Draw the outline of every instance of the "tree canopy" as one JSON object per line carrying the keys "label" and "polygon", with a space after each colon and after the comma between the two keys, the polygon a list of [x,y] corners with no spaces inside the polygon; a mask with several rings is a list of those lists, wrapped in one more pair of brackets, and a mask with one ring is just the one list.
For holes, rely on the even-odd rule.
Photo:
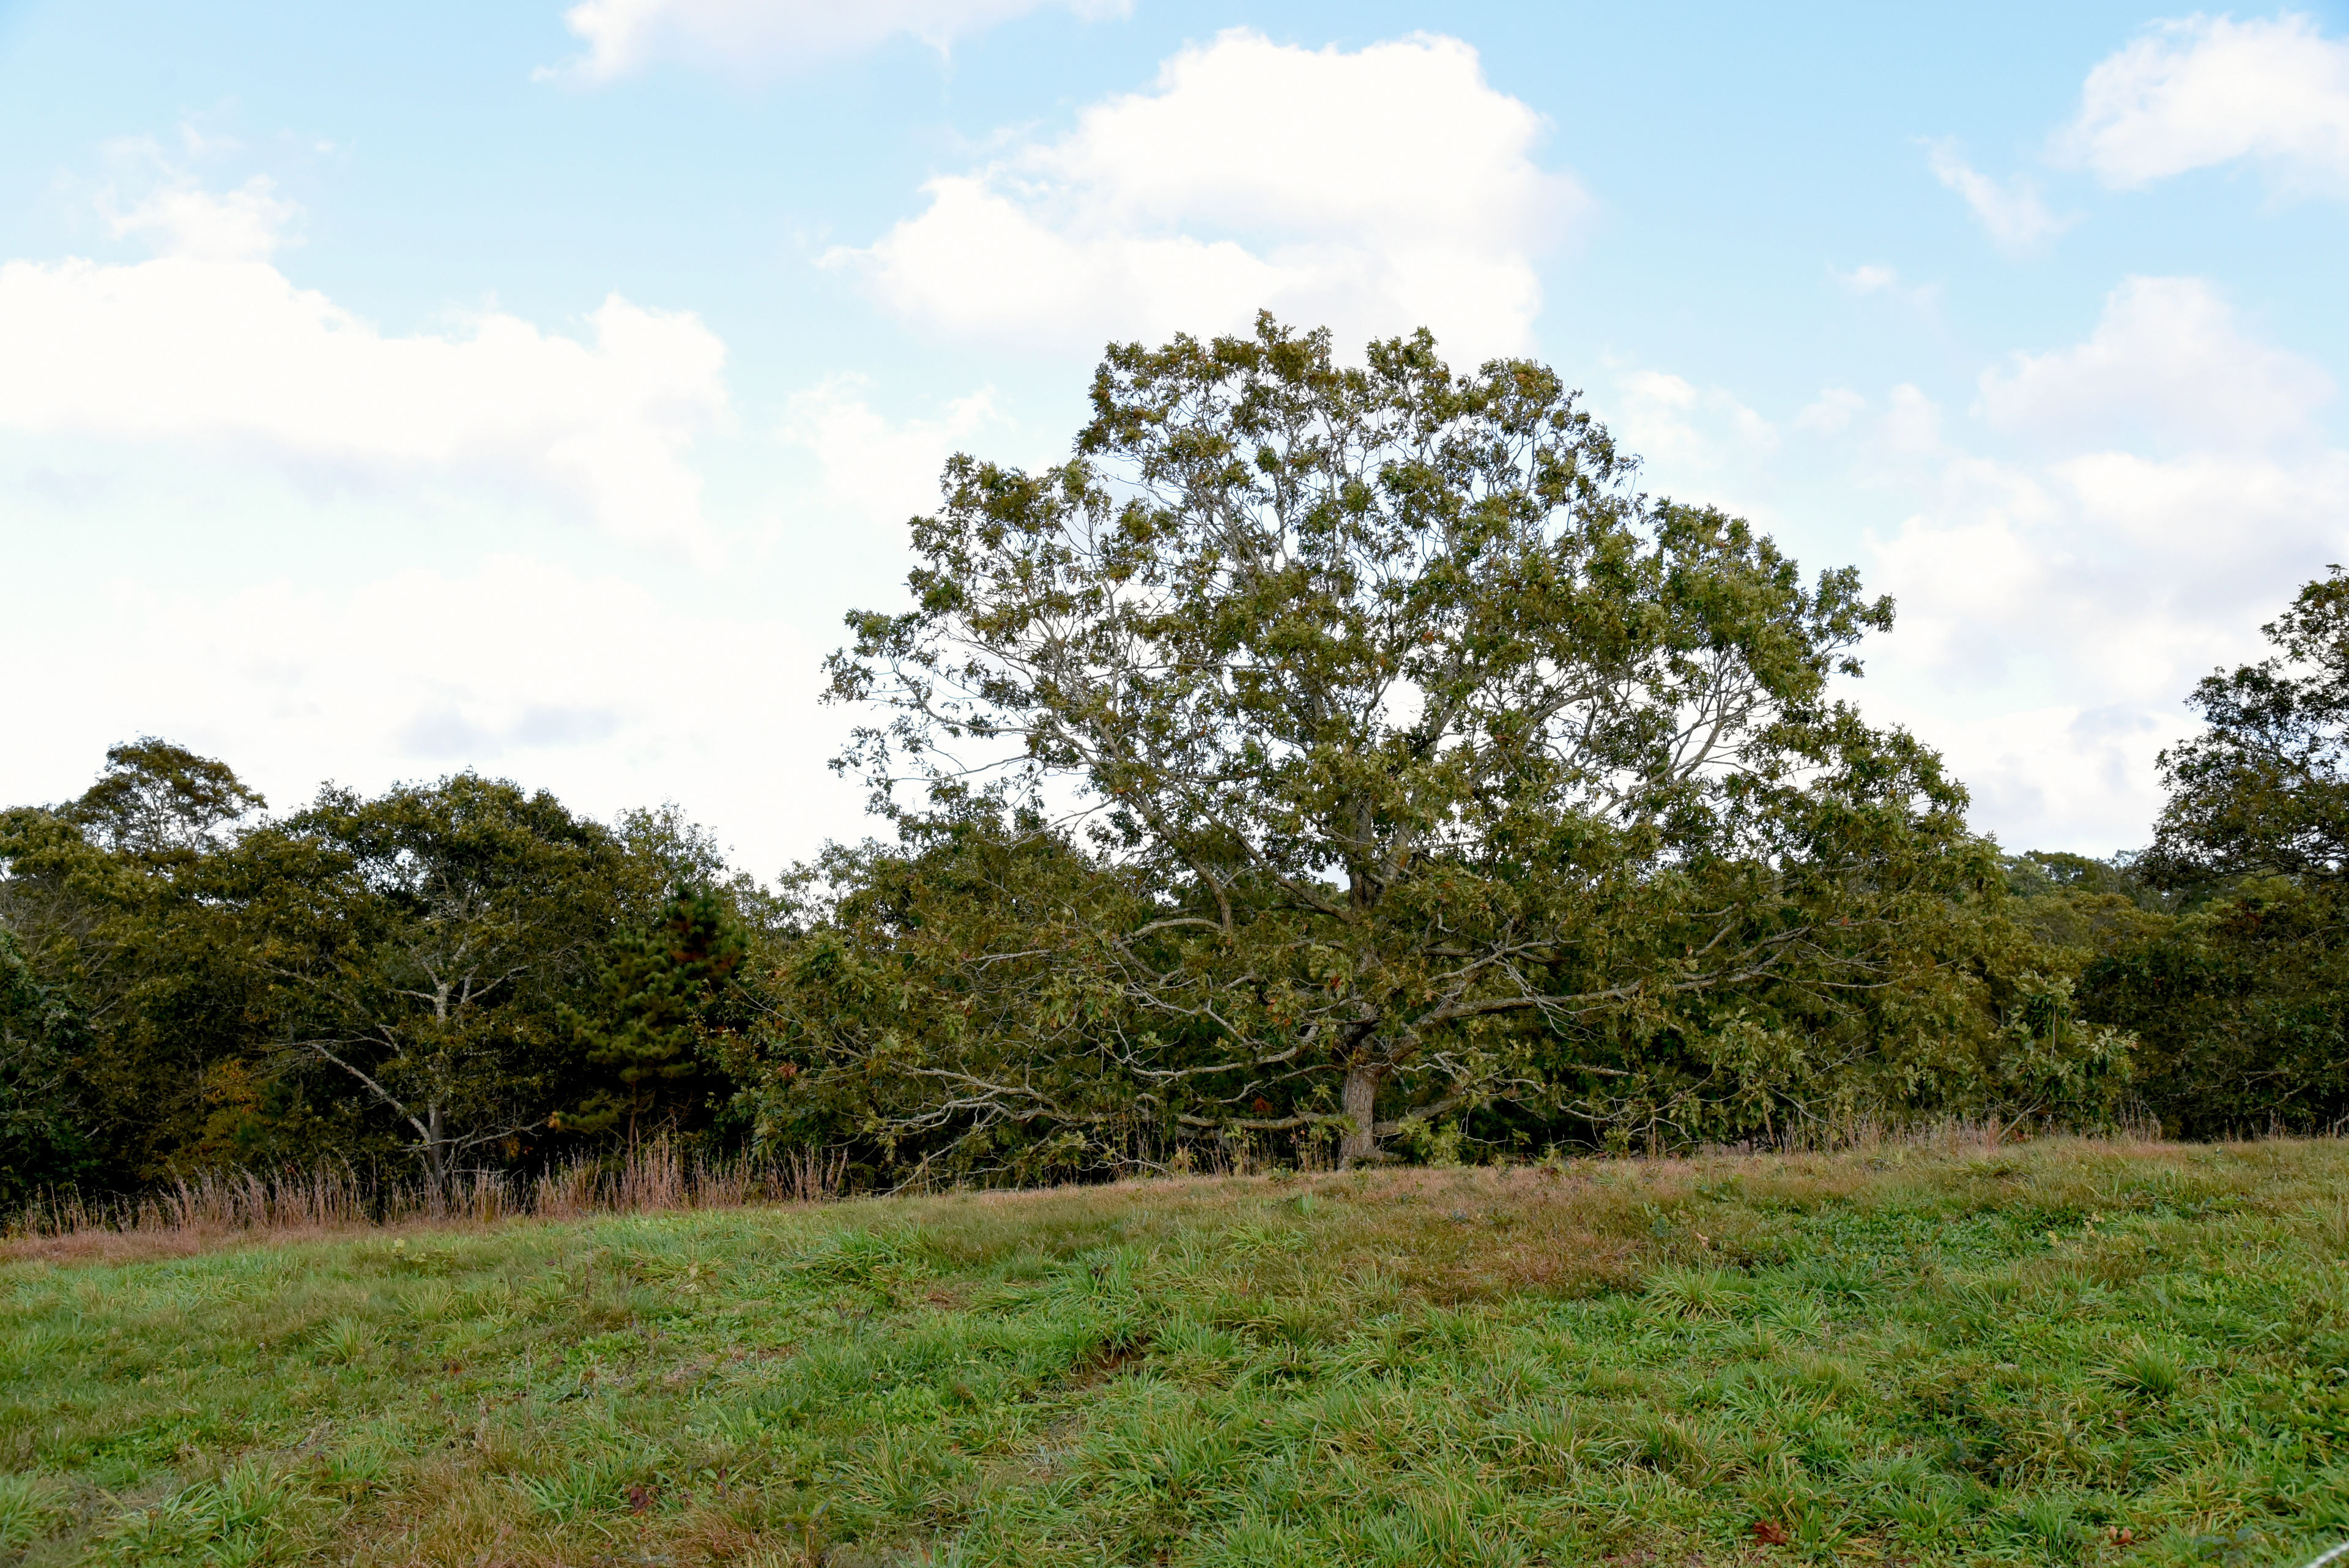
{"label": "tree canopy", "polygon": [[2206,676],[2188,701],[2207,724],[2203,733],[2164,753],[2159,762],[2168,798],[2157,827],[2146,870],[2158,880],[2178,887],[2259,873],[2333,883],[2349,868],[2349,580],[2337,566],[2302,588],[2287,612],[2262,630],[2277,651],[2264,660]]}
{"label": "tree canopy", "polygon": [[[1817,1095],[1799,1078],[1948,1075],[1915,1054],[1978,1002],[1923,933],[1997,879],[1935,754],[1901,732],[1870,727],[1834,684],[1859,673],[1854,645],[1892,618],[1847,568],[1810,577],[1740,519],[1641,493],[1635,465],[1551,370],[1518,360],[1454,375],[1426,334],[1371,345],[1361,366],[1340,364],[1326,332],[1294,333],[1265,317],[1250,336],[1110,349],[1071,459],[1035,474],[959,455],[944,471],[941,510],[913,523],[912,608],[851,618],[856,641],[833,659],[833,697],[887,710],[846,754],[916,851],[834,865],[855,890],[832,909],[848,948],[906,977],[905,1006],[833,947],[808,950],[799,1003],[785,1003],[796,1094],[817,1094],[829,1073],[929,1085],[874,1126],[953,1131],[972,1146],[1126,1127],[1336,1136],[1348,1160],[1375,1158],[1384,1137],[1495,1105],[1651,1141],[1762,1127]],[[924,899],[991,864],[983,912]],[[884,1005],[845,1008],[836,988],[853,971]]]}
{"label": "tree canopy", "polygon": [[468,1170],[523,1168],[555,1153],[660,1134],[703,1137],[723,1114],[733,1087],[717,1063],[718,1036],[749,1017],[741,994],[764,906],[674,811],[627,813],[611,826],[579,817],[549,794],[465,773],[369,796],[330,785],[302,809],[274,818],[226,765],[152,738],[112,749],[98,784],[73,803],[0,815],[0,1142],[11,1168],[0,1201],[63,1182],[129,1189],[209,1167],[339,1161],[409,1167],[437,1191]]}
{"label": "tree canopy", "polygon": [[2196,1137],[2337,1127],[2349,1113],[2349,580],[2337,566],[2304,586],[2283,614],[2262,629],[2274,650],[2268,658],[2205,677],[2188,700],[2205,722],[2201,732],[2160,755],[2168,797],[2148,851],[2130,867],[2133,877],[2162,891],[2179,917],[2103,952],[2084,974],[2084,999],[2095,1015],[2138,1036],[2147,1099],[2167,1126]]}

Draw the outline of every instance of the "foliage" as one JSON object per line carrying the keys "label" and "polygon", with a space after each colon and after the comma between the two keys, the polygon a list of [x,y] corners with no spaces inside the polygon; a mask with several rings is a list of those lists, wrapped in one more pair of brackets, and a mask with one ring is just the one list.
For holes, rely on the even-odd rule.
{"label": "foliage", "polygon": [[39,1189],[71,1186],[91,1172],[91,1152],[70,1077],[70,1064],[84,1043],[88,1026],[69,1003],[36,977],[11,934],[0,928],[0,1204],[13,1210]]}
{"label": "foliage", "polygon": [[240,871],[252,881],[245,911],[260,938],[283,1020],[283,1049],[343,1073],[398,1122],[429,1183],[444,1185],[471,1151],[541,1136],[575,1090],[566,1018],[592,982],[597,960],[615,933],[618,850],[608,830],[575,817],[550,795],[462,774],[430,786],[403,786],[373,800],[329,787],[310,808],[248,836],[239,848]]}
{"label": "foliage", "polygon": [[563,1120],[563,1125],[586,1133],[623,1128],[630,1144],[656,1125],[674,1127],[681,1119],[704,1120],[715,1085],[709,1068],[718,1033],[740,1030],[750,1018],[742,988],[750,945],[725,900],[709,887],[674,891],[650,929],[624,930],[612,939],[590,1012],[564,1007],[563,1019],[585,1045],[585,1061],[609,1071],[616,1083]]}
{"label": "foliage", "polygon": [[2209,886],[2245,876],[2284,876],[2311,886],[2336,884],[2349,866],[2349,580],[2337,566],[2303,587],[2286,614],[2261,629],[2279,652],[2265,660],[2205,677],[2188,701],[2206,722],[2204,733],[2163,753],[2160,763],[2169,794],[2147,860],[2156,880],[2170,886]]}
{"label": "foliage", "polygon": [[2084,972],[2083,997],[2093,1014],[2141,1039],[2142,1096],[2167,1127],[2194,1137],[2337,1127],[2349,1113],[2349,892],[2343,885],[2344,847],[2349,845],[2349,776],[2343,769],[2349,732],[2349,581],[2337,567],[2302,588],[2286,613],[2263,629],[2277,652],[2264,660],[2206,677],[2189,700],[2207,727],[2160,758],[2168,796],[2150,850],[2129,869],[2133,877],[2164,890],[2178,919],[2154,922],[2129,940],[2107,945]]}
{"label": "foliage", "polygon": [[265,807],[265,799],[244,784],[224,763],[199,756],[173,743],[150,736],[109,748],[106,767],[97,784],[59,814],[100,848],[155,867],[186,867],[219,846],[221,827]]}
{"label": "foliage", "polygon": [[[784,1004],[794,1044],[816,1044],[828,1081],[930,1079],[927,1099],[870,1101],[875,1127],[974,1159],[1017,1127],[1030,1145],[1098,1147],[1102,1135],[1332,1134],[1355,1160],[1415,1124],[1484,1113],[1552,1124],[1552,1135],[1653,1142],[1761,1134],[1829,1108],[1903,1109],[1930,1080],[1939,1106],[1987,1096],[1998,1029],[1976,916],[1998,881],[1936,756],[1900,732],[1872,729],[1829,686],[1859,671],[1850,648],[1892,613],[1842,569],[1812,581],[1740,520],[1638,493],[1633,464],[1547,369],[1515,360],[1454,377],[1425,335],[1372,345],[1360,369],[1335,363],[1327,334],[1294,335],[1264,317],[1253,337],[1110,350],[1073,459],[1037,475],[957,456],[945,470],[943,510],[914,524],[913,609],[851,618],[857,641],[833,659],[834,698],[892,710],[844,757],[912,834],[905,852],[834,860],[843,929],[799,964],[812,991]],[[994,896],[1050,867],[1070,892],[957,914],[943,889],[971,875]],[[1088,818],[1081,833],[1044,826],[1071,802]]]}
{"label": "foliage", "polygon": [[1149,882],[1133,870],[1105,867],[1031,815],[1010,820],[967,810],[953,817],[909,823],[904,846],[834,846],[800,879],[802,930],[765,992],[765,1026],[738,1043],[737,1075],[755,1085],[758,1140],[769,1147],[854,1140],[917,1179],[985,1173],[1019,1181],[1047,1179],[1098,1168],[1105,1147],[1134,1129],[1135,1096],[1153,1091],[1127,1063],[1137,1037],[1164,1025],[1140,1014],[1123,991],[1120,937],[1147,923],[1155,909]]}
{"label": "foliage", "polygon": [[82,797],[54,809],[14,808],[0,815],[0,926],[11,934],[36,982],[84,1025],[63,1066],[101,1183],[128,1186],[169,1176],[189,1151],[208,1145],[207,1157],[255,1160],[318,1154],[298,1099],[274,1105],[265,1132],[238,1111],[260,1097],[238,1086],[254,1049],[260,978],[233,909],[215,881],[231,815],[262,805],[222,764],[152,738],[109,749],[105,774]]}
{"label": "foliage", "polygon": [[[209,1168],[412,1159],[438,1184],[466,1161],[504,1169],[574,1155],[601,1132],[701,1131],[732,1087],[701,1064],[677,1074],[674,1006],[689,1002],[702,1027],[742,1022],[738,979],[768,917],[761,894],[727,873],[708,836],[669,810],[626,813],[612,829],[575,817],[550,796],[468,774],[368,798],[330,787],[305,810],[274,820],[225,765],[152,738],[113,748],[99,783],[74,803],[0,813],[0,937],[10,955],[6,1063],[0,1065],[0,1127],[53,1129],[83,1184],[127,1190]],[[694,931],[719,921],[714,945],[665,981],[659,935],[682,909]],[[26,1150],[10,1169],[51,1180],[66,1168]],[[558,1129],[561,1113],[584,1108],[583,1125]]]}
{"label": "foliage", "polygon": [[2166,1127],[2188,1137],[2224,1137],[2275,1129],[2320,1130],[2336,1127],[2349,1109],[2349,945],[2343,941],[2342,900],[2336,888],[2270,876],[2247,878],[2156,934],[2119,948],[2088,966],[2083,977],[2083,999],[2094,1016],[2130,1031],[2139,1039],[2141,1094]]}
{"label": "foliage", "polygon": [[2349,1158],[2334,1140],[2202,1148],[1974,1140],[1813,1158],[1568,1164],[1557,1172],[1407,1171],[1313,1179],[1154,1182],[1050,1193],[402,1232],[104,1267],[34,1260],[0,1265],[0,1550],[44,1562],[678,1562],[1508,1565],[1638,1560],[2187,1564],[2302,1562],[2349,1531],[2343,1190]]}

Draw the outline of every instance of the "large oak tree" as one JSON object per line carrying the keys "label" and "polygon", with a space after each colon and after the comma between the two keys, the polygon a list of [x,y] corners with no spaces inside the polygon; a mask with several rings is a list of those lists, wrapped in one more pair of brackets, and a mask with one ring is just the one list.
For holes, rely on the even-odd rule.
{"label": "large oak tree", "polygon": [[[877,1127],[1081,1137],[1114,1127],[1338,1135],[1346,1159],[1374,1158],[1384,1135],[1480,1105],[1537,1105],[1603,1127],[1690,1131],[1753,1077],[1842,1070],[1949,1020],[1928,927],[1992,871],[1935,755],[1899,732],[1871,728],[1831,687],[1892,611],[1843,569],[1812,578],[1739,519],[1643,494],[1634,463],[1546,367],[1512,359],[1454,376],[1425,334],[1372,345],[1360,367],[1265,317],[1250,336],[1111,349],[1071,461],[1033,473],[958,455],[946,467],[941,510],[913,523],[912,608],[851,618],[856,640],[832,661],[834,697],[885,710],[843,757],[913,835],[912,857],[875,849],[835,860],[836,919],[804,949],[781,1031],[802,1093],[831,1073],[905,1090]],[[929,898],[959,877],[979,900]]]}

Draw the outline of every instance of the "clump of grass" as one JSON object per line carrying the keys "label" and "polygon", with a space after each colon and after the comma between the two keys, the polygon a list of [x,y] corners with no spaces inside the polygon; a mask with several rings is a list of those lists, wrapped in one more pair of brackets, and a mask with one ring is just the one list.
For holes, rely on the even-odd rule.
{"label": "clump of grass", "polygon": [[344,1315],[334,1318],[316,1332],[316,1340],[319,1359],[331,1364],[348,1366],[365,1361],[377,1346],[378,1335],[373,1324],[353,1316]]}
{"label": "clump of grass", "polygon": [[2349,1257],[2349,1199],[2338,1199],[2320,1207],[2316,1212],[2314,1229],[2320,1243],[2335,1257]]}
{"label": "clump of grass", "polygon": [[712,1208],[314,1240],[135,1263],[0,1263],[0,1562],[825,1563],[1543,1564],[1597,1562],[2276,1562],[2349,1522],[2349,1386],[2333,1371],[2349,1331],[2337,1261],[2313,1246],[2349,1176],[2349,1149],[2325,1141],[2195,1149],[2052,1140],[1478,1171],[1167,1179],[1044,1194],[970,1193],[795,1209]]}
{"label": "clump of grass", "polygon": [[60,1499],[64,1489],[55,1480],[38,1475],[0,1474],[0,1553],[20,1553],[36,1540],[49,1534],[65,1517]]}
{"label": "clump of grass", "polygon": [[2166,1345],[2147,1343],[2142,1336],[2133,1336],[2115,1352],[2106,1368],[2106,1376],[2117,1387],[2157,1400],[2167,1399],[2178,1393],[2189,1373],[2184,1358],[2173,1348]]}
{"label": "clump of grass", "polygon": [[99,1535],[97,1553],[103,1562],[125,1564],[222,1563],[254,1566],[305,1561],[315,1539],[317,1511],[315,1499],[295,1477],[262,1460],[241,1460],[227,1465],[217,1476],[178,1490],[156,1503],[125,1512],[109,1523]]}
{"label": "clump of grass", "polygon": [[828,1232],[794,1262],[797,1268],[812,1279],[837,1283],[872,1285],[905,1281],[926,1271],[922,1237],[910,1230],[889,1231],[847,1231]]}
{"label": "clump of grass", "polygon": [[1649,1275],[1644,1293],[1664,1314],[1682,1317],[1720,1319],[1728,1317],[1745,1301],[1745,1293],[1734,1276],[1722,1271],[1666,1268]]}

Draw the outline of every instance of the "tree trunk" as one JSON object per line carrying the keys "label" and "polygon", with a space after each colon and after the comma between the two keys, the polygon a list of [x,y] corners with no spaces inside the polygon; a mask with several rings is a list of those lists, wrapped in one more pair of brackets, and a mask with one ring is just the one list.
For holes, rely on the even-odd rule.
{"label": "tree trunk", "polygon": [[1381,1075],[1368,1064],[1358,1062],[1350,1064],[1341,1093],[1341,1108],[1350,1122],[1340,1144],[1339,1164],[1340,1169],[1378,1162],[1381,1158],[1375,1129],[1375,1096]]}
{"label": "tree trunk", "polygon": [[437,1217],[444,1213],[448,1193],[448,1178],[442,1110],[436,1103],[428,1111],[423,1153],[429,1192],[430,1212]]}
{"label": "tree trunk", "polygon": [[[426,1135],[426,1159],[432,1212],[437,1218],[445,1212],[450,1185],[442,1108],[437,1101],[427,1110],[428,1128]],[[450,991],[449,981],[442,979],[436,983],[433,1005],[437,1042],[445,1044]]]}

